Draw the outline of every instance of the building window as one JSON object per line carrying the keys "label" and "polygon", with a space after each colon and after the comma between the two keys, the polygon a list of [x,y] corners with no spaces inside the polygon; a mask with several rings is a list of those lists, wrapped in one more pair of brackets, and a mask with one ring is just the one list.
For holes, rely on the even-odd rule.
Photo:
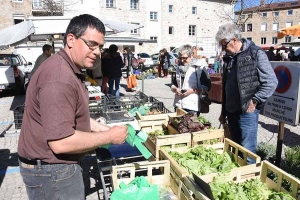
{"label": "building window", "polygon": [[196,35],[196,25],[189,25],[189,35],[192,36]]}
{"label": "building window", "polygon": [[279,16],[279,12],[277,10],[275,13],[274,11],[274,16],[277,17]]}
{"label": "building window", "polygon": [[247,32],[252,32],[252,24],[247,24]]}
{"label": "building window", "polygon": [[173,5],[169,5],[169,13],[173,13]]}
{"label": "building window", "polygon": [[157,36],[150,36],[150,40],[158,41],[157,40]]}
{"label": "building window", "polygon": [[273,23],[272,30],[274,31],[278,31],[279,27],[279,23],[277,22],[275,23]]}
{"label": "building window", "polygon": [[197,7],[192,7],[192,14],[197,14]]}
{"label": "building window", "polygon": [[267,17],[267,12],[263,12],[262,15],[263,17]]}
{"label": "building window", "polygon": [[12,2],[16,2],[23,3],[23,0],[12,0]]}
{"label": "building window", "polygon": [[241,24],[240,26],[240,30],[241,32],[245,32],[245,24]]}
{"label": "building window", "polygon": [[130,0],[130,9],[136,9],[134,10],[138,9],[138,0]]}
{"label": "building window", "polygon": [[174,27],[173,26],[169,26],[169,35],[174,35]]}
{"label": "building window", "polygon": [[288,27],[292,26],[292,22],[286,22],[286,27]]}
{"label": "building window", "polygon": [[272,37],[272,44],[277,44],[278,39],[276,38],[278,37]]}
{"label": "building window", "polygon": [[291,36],[287,36],[286,38],[285,36],[285,42],[288,43],[286,42],[291,42]]}
{"label": "building window", "polygon": [[288,10],[288,15],[293,15],[293,10]]}
{"label": "building window", "polygon": [[261,31],[267,31],[267,23],[263,23],[262,25],[261,23]]}
{"label": "building window", "polygon": [[150,20],[157,20],[157,12],[150,12]]}
{"label": "building window", "polygon": [[32,2],[33,8],[42,8],[43,7],[43,3],[42,0],[33,0]]}
{"label": "building window", "polygon": [[241,15],[241,19],[245,19],[245,15]]}
{"label": "building window", "polygon": [[115,7],[115,3],[114,5],[115,1],[113,0],[106,0],[106,7],[108,8]]}
{"label": "building window", "polygon": [[261,44],[266,44],[266,37],[262,37],[261,40]]}
{"label": "building window", "polygon": [[[131,34],[139,34],[139,29],[133,29],[135,30],[131,30]],[[132,23],[130,24],[139,25],[139,23],[138,23]]]}
{"label": "building window", "polygon": [[248,37],[247,40],[252,41],[252,37]]}

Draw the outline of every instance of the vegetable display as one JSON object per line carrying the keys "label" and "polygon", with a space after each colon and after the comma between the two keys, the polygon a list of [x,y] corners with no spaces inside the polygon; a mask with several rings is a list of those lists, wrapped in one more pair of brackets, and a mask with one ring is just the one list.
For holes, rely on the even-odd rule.
{"label": "vegetable display", "polygon": [[178,130],[180,133],[197,132],[205,129],[205,126],[201,123],[199,121],[197,117],[196,117],[192,114],[186,114],[181,117],[181,120],[178,126]]}
{"label": "vegetable display", "polygon": [[174,151],[170,151],[169,153],[176,161],[178,163],[183,167],[188,170],[189,173],[193,172],[195,174],[200,176],[212,173],[221,172],[225,172],[223,173],[230,172],[232,168],[239,167],[239,166],[234,160],[234,158],[230,156],[230,154],[226,152],[219,154],[215,149],[202,147],[203,146],[199,146],[199,147],[192,149],[189,151],[185,153],[179,153]]}
{"label": "vegetable display", "polygon": [[167,128],[163,128],[163,130],[156,130],[152,132],[150,132],[148,133],[148,137],[152,140],[154,140],[157,136],[168,135],[168,129]]}
{"label": "vegetable display", "polygon": [[287,193],[277,192],[268,188],[266,184],[260,181],[261,180],[256,178],[240,183],[235,183],[231,181],[232,177],[226,175],[215,176],[213,182],[209,183],[213,195],[215,200],[237,200],[235,199],[242,200],[295,200],[292,196]]}

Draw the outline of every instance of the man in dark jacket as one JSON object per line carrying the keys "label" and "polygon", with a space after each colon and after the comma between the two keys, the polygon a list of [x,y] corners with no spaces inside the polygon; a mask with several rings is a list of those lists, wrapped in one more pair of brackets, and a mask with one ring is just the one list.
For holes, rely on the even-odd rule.
{"label": "man in dark jacket", "polygon": [[[226,123],[226,119],[227,117],[231,138],[231,139],[256,154],[259,109],[262,108],[267,99],[272,95],[276,88],[278,81],[271,65],[265,52],[257,46],[251,41],[241,38],[239,27],[233,24],[225,24],[220,27],[216,35],[216,40],[227,54],[224,59],[223,74],[223,94],[222,111],[219,119],[222,124]],[[249,162],[253,164],[254,160],[247,158]]]}

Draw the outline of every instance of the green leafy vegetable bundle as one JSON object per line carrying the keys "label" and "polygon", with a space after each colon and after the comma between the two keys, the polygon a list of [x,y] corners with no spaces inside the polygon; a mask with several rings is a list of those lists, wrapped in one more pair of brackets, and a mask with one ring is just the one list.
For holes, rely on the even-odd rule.
{"label": "green leafy vegetable bundle", "polygon": [[178,163],[183,167],[188,170],[189,173],[193,172],[199,176],[217,172],[225,172],[223,173],[229,172],[234,168],[239,166],[235,161],[234,163],[234,158],[229,154],[226,152],[219,154],[215,149],[209,148],[205,148],[201,146],[198,147],[193,149],[192,149],[186,153],[179,153],[174,151],[170,151],[169,153],[176,161]]}
{"label": "green leafy vegetable bundle", "polygon": [[215,200],[271,200],[295,200],[292,196],[287,193],[277,192],[268,188],[266,184],[262,182],[257,178],[253,179],[240,183],[235,183],[231,181],[233,178],[226,175],[215,176],[214,181],[209,184],[210,186]]}

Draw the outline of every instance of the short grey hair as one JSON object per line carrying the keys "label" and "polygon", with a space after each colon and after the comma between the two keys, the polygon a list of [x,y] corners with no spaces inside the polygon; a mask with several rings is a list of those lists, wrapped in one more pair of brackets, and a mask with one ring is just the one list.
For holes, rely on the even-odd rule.
{"label": "short grey hair", "polygon": [[228,23],[221,26],[220,26],[215,38],[218,43],[222,40],[226,39],[224,40],[227,42],[235,38],[239,40],[241,40],[241,36],[240,29],[237,25],[230,23]]}
{"label": "short grey hair", "polygon": [[182,54],[180,55],[187,54],[190,58],[193,54],[193,47],[191,45],[185,44],[187,45],[183,45],[178,48],[178,54]]}

